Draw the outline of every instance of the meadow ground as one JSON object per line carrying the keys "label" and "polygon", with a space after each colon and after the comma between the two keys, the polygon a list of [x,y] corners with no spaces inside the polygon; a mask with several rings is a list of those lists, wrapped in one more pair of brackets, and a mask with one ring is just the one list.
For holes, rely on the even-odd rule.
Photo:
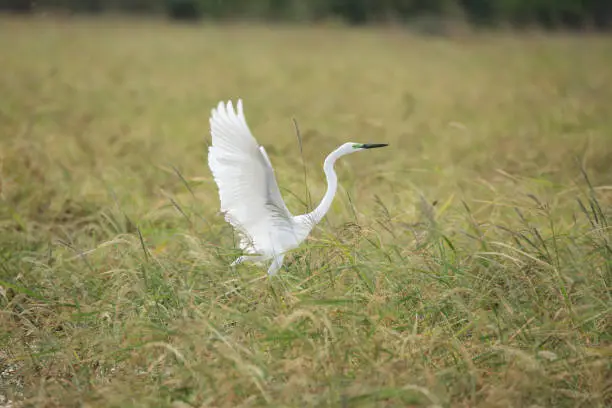
{"label": "meadow ground", "polygon": [[[396,30],[230,25],[179,26],[162,21],[4,19],[0,26],[0,404],[46,407],[336,406],[493,407],[601,407],[612,404],[612,243],[609,223],[612,217],[612,40],[594,35],[465,35],[454,37],[422,37]],[[337,164],[341,187],[329,215],[274,279],[265,278],[265,270],[254,265],[228,266],[237,255],[233,232],[218,213],[218,195],[206,163],[209,111],[219,100],[242,97],[252,131],[268,151],[290,210],[301,214],[308,206],[304,170],[291,118],[300,123],[309,192],[315,204],[326,189],[320,167],[326,154],[342,142],[389,142],[392,147],[349,156]]]}

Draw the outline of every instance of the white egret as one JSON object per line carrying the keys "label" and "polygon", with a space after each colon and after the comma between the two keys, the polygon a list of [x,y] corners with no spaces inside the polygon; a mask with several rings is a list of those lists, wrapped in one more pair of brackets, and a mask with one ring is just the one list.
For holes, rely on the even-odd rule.
{"label": "white egret", "polygon": [[240,247],[245,254],[234,261],[231,266],[247,261],[258,262],[273,260],[267,273],[272,276],[281,268],[286,252],[299,246],[305,239],[315,225],[320,222],[330,208],[337,189],[337,176],[334,170],[334,164],[338,158],[348,154],[368,149],[383,147],[388,144],[344,143],[328,155],[324,162],[323,169],[328,182],[327,190],[320,204],[312,212],[294,217],[285,205],[277,184],[271,163],[263,146],[259,146],[249,129],[243,111],[242,101],[238,99],[236,113],[230,100],[226,106],[222,101],[211,113],[210,121],[212,142],[208,152],[208,163],[219,191],[221,212],[225,213],[225,218],[240,234]]}

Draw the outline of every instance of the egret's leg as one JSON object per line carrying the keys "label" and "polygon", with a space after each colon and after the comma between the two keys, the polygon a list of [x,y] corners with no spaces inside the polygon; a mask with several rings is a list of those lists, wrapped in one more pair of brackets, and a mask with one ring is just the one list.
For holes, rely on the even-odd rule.
{"label": "egret's leg", "polygon": [[275,275],[281,267],[283,263],[283,260],[285,255],[281,254],[273,258],[273,260],[268,270],[268,275],[271,276]]}
{"label": "egret's leg", "polygon": [[235,266],[244,262],[253,262],[262,261],[264,260],[264,256],[259,255],[253,256],[248,256],[244,255],[246,256],[241,256],[236,259],[231,265],[231,266]]}

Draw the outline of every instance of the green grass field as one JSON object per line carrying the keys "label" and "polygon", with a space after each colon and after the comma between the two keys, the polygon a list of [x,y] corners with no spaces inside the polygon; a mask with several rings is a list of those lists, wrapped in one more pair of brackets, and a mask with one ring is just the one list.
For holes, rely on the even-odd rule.
{"label": "green grass field", "polygon": [[[0,406],[65,407],[326,407],[603,407],[612,404],[612,54],[610,37],[500,33],[428,38],[397,30],[221,25],[180,26],[161,21],[17,19],[1,18],[0,23]],[[219,100],[243,98],[247,119],[258,141],[266,147],[290,210],[297,215],[318,202],[326,188],[320,166],[328,152],[343,142],[388,142],[392,146],[343,158],[337,165],[341,187],[330,212],[304,245],[289,256],[278,277],[267,279],[264,269],[250,264],[229,268],[238,253],[233,232],[220,215],[217,191],[206,162],[210,110]],[[303,165],[292,119],[297,119],[303,140]]]}

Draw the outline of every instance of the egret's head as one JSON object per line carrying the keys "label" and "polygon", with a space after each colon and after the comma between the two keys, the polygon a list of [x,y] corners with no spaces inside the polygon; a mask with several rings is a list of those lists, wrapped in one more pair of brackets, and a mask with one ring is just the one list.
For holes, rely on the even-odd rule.
{"label": "egret's head", "polygon": [[343,144],[340,148],[343,154],[348,154],[364,150],[388,146],[388,144],[378,144],[380,143],[366,144],[350,142]]}

